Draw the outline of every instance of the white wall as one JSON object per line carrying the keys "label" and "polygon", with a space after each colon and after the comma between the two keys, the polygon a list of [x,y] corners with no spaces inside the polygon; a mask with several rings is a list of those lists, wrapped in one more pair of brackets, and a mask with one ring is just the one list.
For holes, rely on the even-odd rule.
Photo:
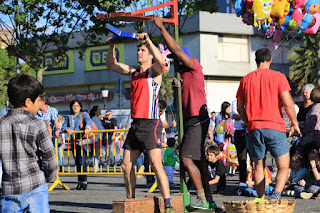
{"label": "white wall", "polygon": [[231,104],[232,101],[236,99],[236,93],[238,89],[240,81],[225,81],[207,80],[205,83],[206,94],[207,98],[207,102],[208,110],[209,112],[213,111],[220,112],[221,110],[221,105],[224,101],[228,101]]}

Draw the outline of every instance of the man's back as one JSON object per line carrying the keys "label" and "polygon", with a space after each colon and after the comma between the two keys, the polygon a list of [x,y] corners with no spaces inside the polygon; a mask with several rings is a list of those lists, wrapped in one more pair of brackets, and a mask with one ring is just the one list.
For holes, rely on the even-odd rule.
{"label": "man's back", "polygon": [[3,174],[2,185],[4,194],[21,194],[32,190],[38,187],[53,177],[57,167],[53,145],[49,136],[45,122],[34,118],[32,114],[26,111],[17,109],[12,109],[8,114],[0,119],[0,136],[1,140],[0,147],[0,157],[2,161]]}
{"label": "man's back", "polygon": [[268,69],[259,69],[250,73],[242,79],[239,88],[237,95],[237,99],[245,102],[246,111],[248,119],[248,127],[249,133],[252,129],[263,128],[267,128],[277,130],[282,132],[286,132],[285,124],[281,112],[281,103],[280,94],[285,91],[289,91],[291,90],[288,82],[286,78],[282,73]]}

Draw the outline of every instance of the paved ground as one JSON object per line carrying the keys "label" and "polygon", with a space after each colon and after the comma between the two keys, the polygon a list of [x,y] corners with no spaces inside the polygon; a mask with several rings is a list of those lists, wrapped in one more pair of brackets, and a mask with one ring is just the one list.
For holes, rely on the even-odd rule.
{"label": "paved ground", "polygon": [[[77,177],[64,176],[60,179],[72,189],[70,190],[65,190],[58,186],[49,194],[51,212],[94,212],[112,212],[112,200],[123,200],[125,197],[125,190],[123,178],[122,176],[89,176],[88,179],[89,182],[88,189],[84,191],[79,191],[75,190],[77,179]],[[223,201],[247,200],[254,199],[250,197],[237,196],[236,192],[238,180],[238,176],[227,176],[227,188],[223,194],[213,196],[219,206],[223,205]],[[307,213],[320,212],[320,200],[313,200],[315,199],[307,200],[297,199],[295,210],[296,213]],[[136,198],[160,196],[159,190],[157,188],[154,193],[150,194],[147,193],[148,189],[145,185],[145,178],[137,179]],[[179,178],[178,174],[175,174],[174,182],[178,184],[179,182]],[[171,189],[171,193],[177,193],[179,189],[178,187]],[[192,202],[195,197],[195,192],[191,191]]]}

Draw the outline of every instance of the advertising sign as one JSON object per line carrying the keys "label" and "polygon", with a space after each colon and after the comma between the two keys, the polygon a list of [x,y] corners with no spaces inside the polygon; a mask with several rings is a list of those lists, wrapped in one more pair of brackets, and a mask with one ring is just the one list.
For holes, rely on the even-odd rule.
{"label": "advertising sign", "polygon": [[[85,63],[86,71],[101,70],[105,70],[106,68],[106,57],[109,46],[110,45],[103,45],[105,46],[91,47],[87,48],[85,54]],[[123,43],[121,44],[116,44],[115,51],[115,55],[118,62],[124,63],[124,45]]]}
{"label": "advertising sign", "polygon": [[[66,54],[60,62],[60,63],[44,71],[43,75],[59,74],[66,73],[70,73],[74,72],[73,52],[73,51],[74,50],[70,50],[66,52]],[[41,67],[44,67],[50,65],[54,63],[54,54],[53,56],[51,52],[47,53]]]}

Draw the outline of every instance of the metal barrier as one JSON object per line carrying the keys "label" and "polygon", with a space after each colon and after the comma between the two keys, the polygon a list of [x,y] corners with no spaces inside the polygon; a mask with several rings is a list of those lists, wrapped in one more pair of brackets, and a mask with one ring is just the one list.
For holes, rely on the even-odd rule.
{"label": "metal barrier", "polygon": [[[63,143],[63,139],[61,138],[60,145],[61,149],[62,166],[60,166],[59,157],[59,145],[58,138],[55,138],[55,145],[56,157],[58,164],[56,176],[56,179],[52,185],[50,186],[49,191],[52,191],[59,183],[64,189],[69,190],[70,188],[60,180],[59,176],[76,175],[122,175],[124,174],[121,166],[123,153],[122,146],[124,142],[122,138],[125,132],[128,132],[128,129],[118,129],[116,130],[91,130],[90,132],[99,134],[100,138],[98,142],[98,146],[97,148],[96,135],[90,138],[82,139],[83,130],[79,131],[74,131],[72,138],[76,138],[76,134],[80,134],[80,138],[76,140],[71,139],[70,136],[65,133],[61,133],[67,135],[66,145]],[[112,166],[108,165],[107,159],[110,157],[109,148],[109,134],[113,134],[115,133],[117,134],[115,139],[113,139],[113,151],[114,155],[113,158],[114,165]],[[144,168],[137,171],[137,167],[135,165],[135,175],[155,175],[155,173],[151,171],[151,165],[149,165],[149,172],[143,172]],[[101,164],[103,156],[103,146],[102,139],[105,132],[106,136],[106,144],[105,148],[106,167]],[[79,154],[82,161],[85,165],[81,164],[80,173],[77,169],[76,161],[75,159],[77,154]],[[157,186],[157,181],[151,187],[148,192],[151,193],[154,191]],[[117,165],[116,162],[116,152],[120,158]],[[64,157],[68,158],[67,159],[67,165],[64,164]],[[67,148],[67,156],[64,155],[64,149]],[[92,163],[92,167],[90,167],[91,162],[87,164],[88,158]],[[95,166],[98,160],[99,162],[99,167]],[[80,152],[76,147],[80,148]],[[72,161],[74,161],[74,165],[72,165]],[[70,153],[71,150],[73,154]]]}

